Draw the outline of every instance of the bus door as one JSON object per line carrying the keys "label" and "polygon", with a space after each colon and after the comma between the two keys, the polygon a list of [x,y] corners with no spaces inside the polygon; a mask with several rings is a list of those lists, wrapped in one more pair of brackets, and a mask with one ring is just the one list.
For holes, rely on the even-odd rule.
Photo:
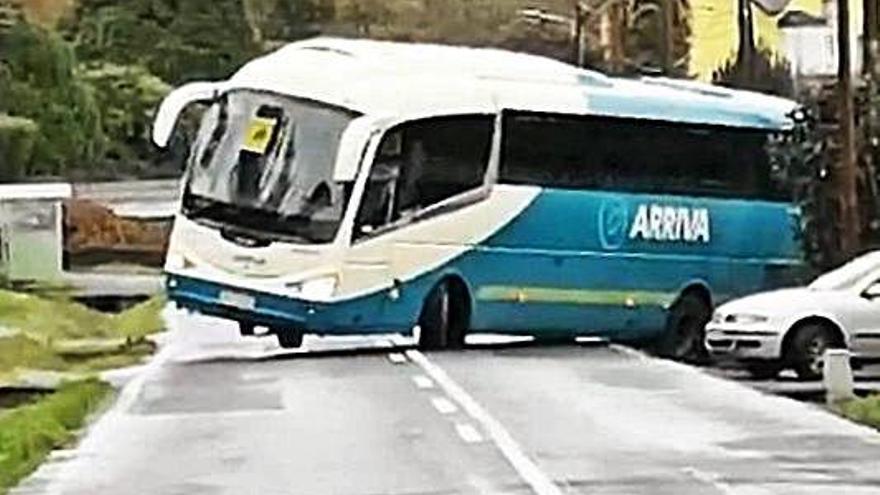
{"label": "bus door", "polygon": [[384,293],[368,311],[375,311],[369,316],[394,330],[406,330],[397,326],[409,323],[420,306],[432,273],[466,250],[477,234],[472,230],[483,223],[475,220],[481,213],[478,208],[467,208],[487,197],[487,172],[492,150],[495,115],[467,115],[434,118],[405,123],[386,132],[377,147],[363,187],[351,234],[351,247],[347,250],[343,264],[343,287],[354,294]]}

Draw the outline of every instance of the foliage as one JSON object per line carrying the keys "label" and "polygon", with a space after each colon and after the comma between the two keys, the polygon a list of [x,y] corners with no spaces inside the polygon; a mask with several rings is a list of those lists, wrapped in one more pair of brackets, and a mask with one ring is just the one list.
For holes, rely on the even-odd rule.
{"label": "foliage", "polygon": [[54,449],[65,445],[73,439],[76,431],[82,428],[89,414],[95,411],[102,403],[110,391],[110,386],[95,379],[64,384],[56,391],[33,404],[22,406],[0,416],[0,493],[5,492],[37,467],[42,460]]}
{"label": "foliage", "polygon": [[323,25],[331,21],[336,17],[337,11],[336,3],[332,0],[242,0],[249,25],[252,30],[255,43],[260,44],[268,44],[280,41],[289,41],[314,36],[320,33]]}
{"label": "foliage", "polygon": [[81,71],[83,80],[94,88],[97,101],[101,108],[103,129],[108,139],[104,160],[111,163],[126,163],[146,161],[150,159],[154,151],[150,143],[150,130],[155,111],[162,99],[172,89],[166,83],[140,66],[124,66],[107,63],[89,65]]}
{"label": "foliage", "polygon": [[788,97],[792,96],[794,92],[794,87],[788,62],[773,54],[767,47],[759,47],[752,57],[733,57],[713,72],[713,83],[734,88],[750,90]]}
{"label": "foliage", "polygon": [[0,35],[0,42],[5,48],[0,56],[0,112],[33,120],[38,128],[31,156],[28,161],[17,165],[18,169],[28,175],[37,174],[61,175],[75,166],[87,168],[94,166],[104,150],[105,140],[101,125],[100,110],[91,87],[80,79],[75,70],[76,61],[72,51],[62,39],[50,31],[20,22]]}
{"label": "foliage", "polygon": [[815,120],[816,110],[805,106],[800,112],[791,131],[774,136],[770,141],[768,149],[773,175],[783,189],[792,192],[794,203],[800,208],[800,220],[796,234],[800,239],[807,263],[814,268],[821,269],[829,267],[833,262],[833,239],[829,239],[830,227],[833,223],[833,218],[825,200],[829,164],[826,149],[826,137],[820,132]]}
{"label": "foliage", "polygon": [[[666,75],[681,77],[687,76],[689,61],[691,28],[690,23],[690,6],[687,0],[635,0],[630,3],[626,45],[626,55],[632,65],[642,68],[656,68],[663,71]],[[667,3],[672,5],[672,66],[667,68],[662,67],[665,49],[664,16],[664,8]]]}
{"label": "foliage", "polygon": [[227,78],[234,70],[259,51],[246,17],[242,0],[132,0],[124,3],[111,0],[80,0],[73,21],[66,24],[65,30],[73,41],[78,54],[84,61],[100,61],[123,65],[141,65],[161,79],[175,85],[191,80]]}
{"label": "foliage", "polygon": [[79,304],[60,297],[52,298],[0,290],[0,326],[19,330],[41,341],[75,339],[118,338],[140,338],[159,331],[163,328],[160,312],[165,302],[160,298],[156,298],[116,315],[110,315],[93,310]]}
{"label": "foliage", "polygon": [[40,128],[33,120],[20,117],[14,117],[0,113],[0,164],[4,164],[0,170],[0,180],[7,179],[14,179],[24,175],[24,166],[29,163],[33,154],[34,146]]}

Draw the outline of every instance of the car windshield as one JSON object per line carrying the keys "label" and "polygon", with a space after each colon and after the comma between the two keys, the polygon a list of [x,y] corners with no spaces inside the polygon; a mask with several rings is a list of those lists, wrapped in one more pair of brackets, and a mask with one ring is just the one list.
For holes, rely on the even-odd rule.
{"label": "car windshield", "polygon": [[838,268],[820,276],[813,281],[808,287],[812,289],[823,290],[844,290],[852,287],[866,276],[872,272],[880,269],[880,252],[873,252],[857,258],[845,264]]}
{"label": "car windshield", "polygon": [[184,213],[191,218],[215,221],[226,225],[280,236],[300,242],[325,243],[334,238],[347,204],[352,184],[333,181],[333,173],[341,136],[355,114],[318,103],[254,91],[235,91],[224,95],[206,111],[190,155],[188,166],[189,175],[184,197]]}

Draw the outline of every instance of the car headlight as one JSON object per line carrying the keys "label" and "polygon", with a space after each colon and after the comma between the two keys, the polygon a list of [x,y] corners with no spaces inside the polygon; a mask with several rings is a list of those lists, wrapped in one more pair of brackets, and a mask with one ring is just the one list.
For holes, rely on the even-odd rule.
{"label": "car headlight", "polygon": [[286,285],[294,295],[299,296],[305,299],[314,300],[318,300],[327,299],[332,296],[336,289],[338,279],[335,275],[323,276]]}
{"label": "car headlight", "polygon": [[725,320],[730,323],[743,324],[754,324],[766,322],[769,320],[769,317],[762,315],[741,313],[739,314],[732,314],[727,316]]}

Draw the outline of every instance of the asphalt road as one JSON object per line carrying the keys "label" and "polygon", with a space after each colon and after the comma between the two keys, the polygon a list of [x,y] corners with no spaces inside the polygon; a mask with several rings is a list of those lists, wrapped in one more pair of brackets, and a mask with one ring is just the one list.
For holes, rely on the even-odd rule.
{"label": "asphalt road", "polygon": [[89,495],[348,494],[695,494],[880,493],[880,435],[845,422],[814,406],[770,395],[686,366],[652,359],[622,348],[587,346],[477,346],[461,352],[427,354],[392,346],[388,339],[309,340],[310,353],[280,352],[271,340],[239,339],[233,327],[220,321],[172,313],[166,345],[151,364],[133,374],[113,408],[92,426],[79,448],[59,453],[13,494]]}

